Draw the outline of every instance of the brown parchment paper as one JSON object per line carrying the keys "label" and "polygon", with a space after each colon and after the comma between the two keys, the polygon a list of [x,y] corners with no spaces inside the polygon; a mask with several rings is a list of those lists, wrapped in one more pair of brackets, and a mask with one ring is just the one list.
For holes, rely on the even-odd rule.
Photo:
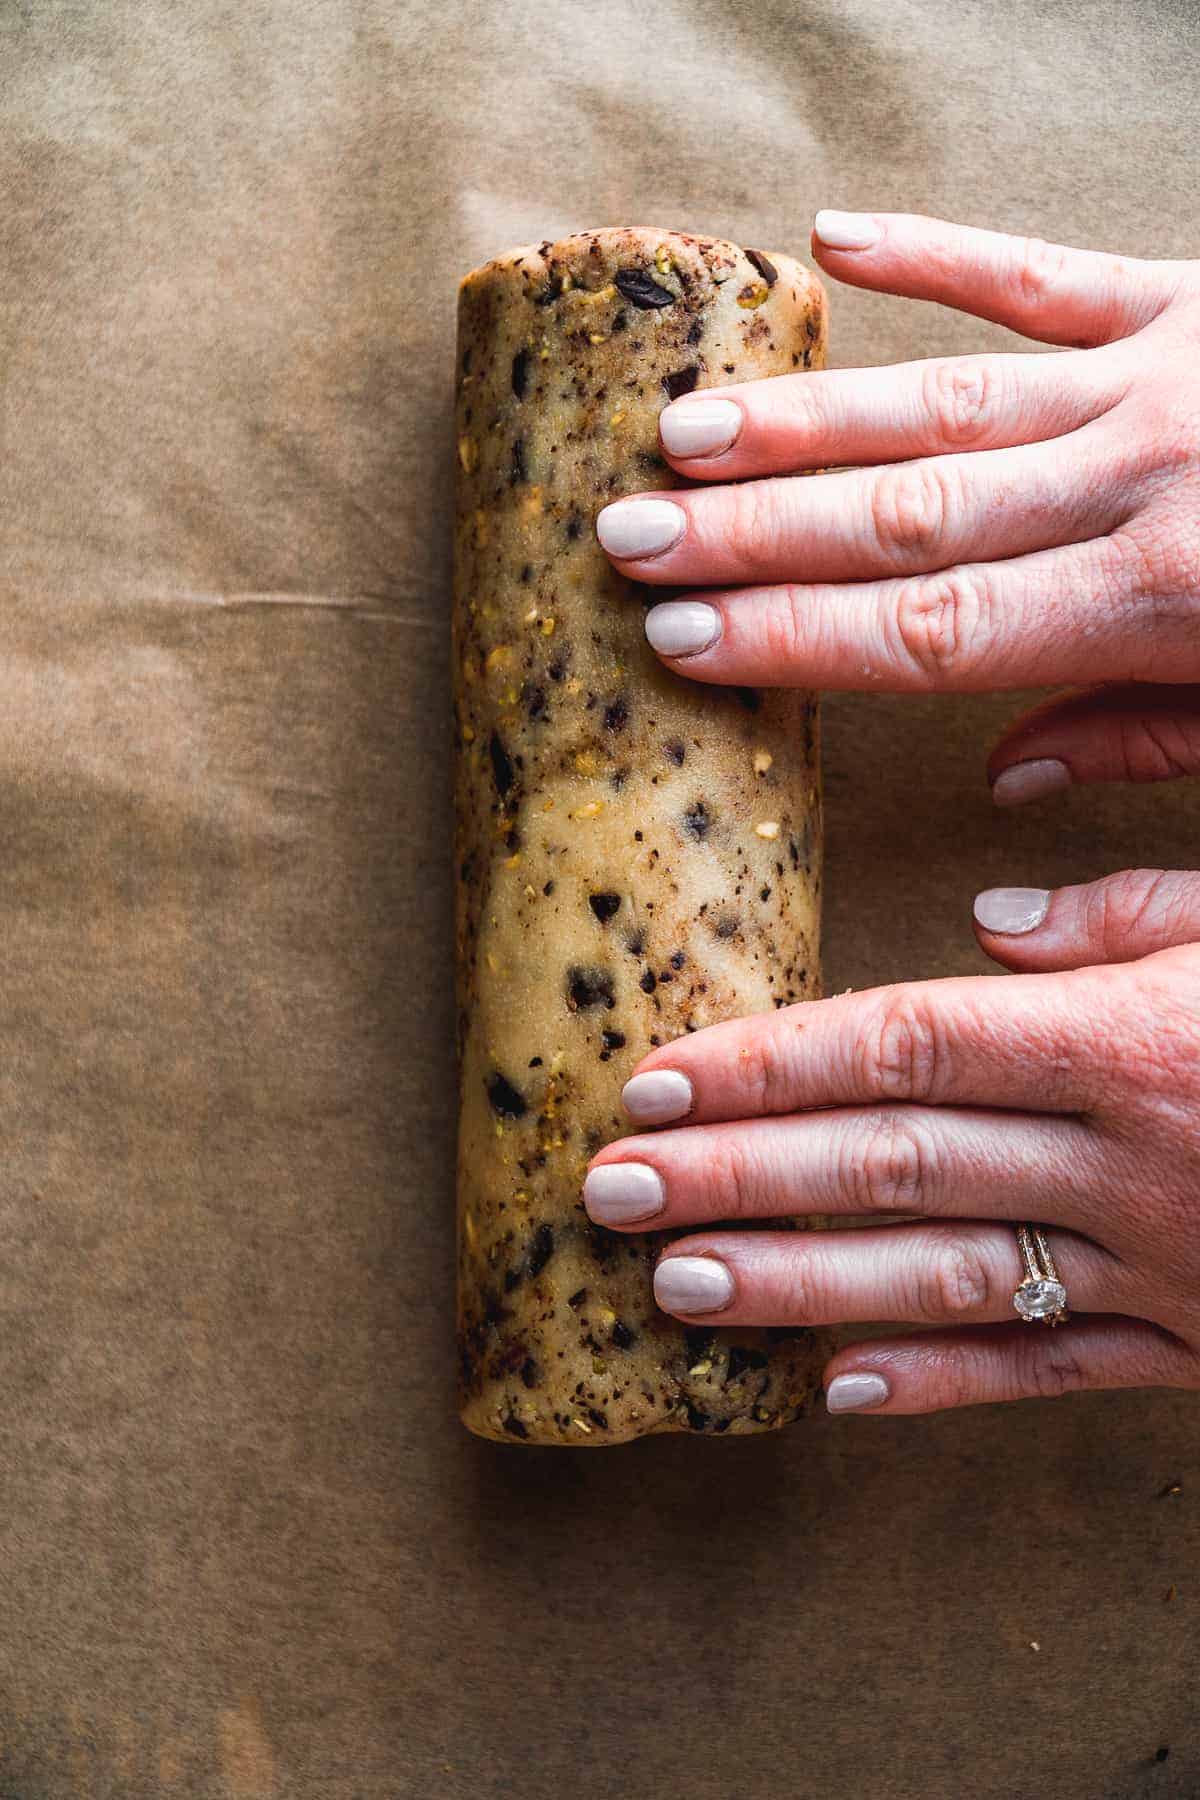
{"label": "brown parchment paper", "polygon": [[[24,1800],[69,1796],[432,1797],[953,1800],[1048,1791],[1095,1800],[1200,1792],[1195,1706],[1200,1477],[1195,1396],[1105,1395],[920,1420],[825,1422],[758,1443],[651,1442],[591,1460],[474,1443],[453,1418],[449,799],[446,769],[450,357],[456,277],[508,243],[629,218],[800,249],[816,205],[907,207],[1144,255],[1195,253],[1197,16],[1193,5],[960,0],[547,0],[535,7],[400,0],[7,0],[0,10],[0,1371],[0,1792]],[[1196,861],[1197,787],[1075,795],[1022,817],[994,814],[982,779],[986,745],[1018,697],[960,703],[838,698],[826,703],[828,987],[981,968],[967,921],[976,887]],[[936,309],[834,289],[833,362],[845,365],[1012,343],[1004,332]]]}

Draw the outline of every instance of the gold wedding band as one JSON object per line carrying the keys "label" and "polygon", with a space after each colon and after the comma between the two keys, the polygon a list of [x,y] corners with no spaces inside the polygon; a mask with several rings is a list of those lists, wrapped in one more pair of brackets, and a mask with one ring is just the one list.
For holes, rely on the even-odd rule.
{"label": "gold wedding band", "polygon": [[1016,1226],[1017,1240],[1026,1274],[1011,1298],[1015,1311],[1028,1322],[1041,1322],[1055,1326],[1069,1319],[1066,1289],[1060,1278],[1043,1227],[1023,1223]]}

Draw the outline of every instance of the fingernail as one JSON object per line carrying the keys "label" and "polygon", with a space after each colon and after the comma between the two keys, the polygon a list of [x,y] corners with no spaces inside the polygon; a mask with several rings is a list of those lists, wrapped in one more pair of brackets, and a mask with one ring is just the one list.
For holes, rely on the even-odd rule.
{"label": "fingernail", "polygon": [[828,247],[846,250],[868,249],[879,242],[882,232],[876,221],[868,215],[824,209],[815,213],[814,232],[818,239]]}
{"label": "fingernail", "polygon": [[721,632],[721,615],[713,607],[699,602],[684,601],[659,604],[646,613],[644,625],[646,636],[653,649],[666,656],[677,657],[695,654],[710,648],[716,641]]}
{"label": "fingernail", "polygon": [[644,1124],[659,1124],[677,1119],[689,1113],[693,1103],[693,1091],[690,1081],[678,1071],[656,1070],[633,1076],[622,1089],[622,1104],[633,1122]]}
{"label": "fingernail", "polygon": [[686,526],[686,515],[681,508],[667,501],[650,498],[616,502],[602,509],[596,520],[596,529],[599,540],[606,552],[620,559],[642,558],[662,553],[681,537]]}
{"label": "fingernail", "polygon": [[659,427],[662,444],[670,454],[683,458],[713,455],[726,450],[738,438],[744,415],[739,405],[727,400],[681,401],[670,404],[660,415]]}
{"label": "fingernail", "polygon": [[727,1306],[734,1296],[734,1281],[726,1266],[714,1258],[679,1256],[658,1263],[653,1280],[655,1299],[664,1310],[688,1314],[711,1313]]}
{"label": "fingernail", "polygon": [[882,1405],[890,1396],[890,1384],[879,1374],[868,1372],[857,1372],[836,1376],[826,1390],[826,1406],[829,1413],[836,1413],[867,1409]]}
{"label": "fingernail", "polygon": [[649,1218],[662,1211],[665,1205],[665,1188],[661,1176],[651,1166],[630,1162],[597,1166],[588,1172],[583,1187],[583,1198],[589,1215],[595,1222],[605,1225],[618,1225]]}
{"label": "fingernail", "polygon": [[1000,806],[1020,805],[1059,791],[1071,785],[1072,777],[1068,766],[1059,759],[1043,758],[1017,763],[1004,770],[996,779],[991,789],[993,801]]}
{"label": "fingernail", "polygon": [[1050,890],[1021,887],[999,887],[981,891],[974,900],[974,918],[982,928],[992,933],[1018,935],[1034,931],[1045,920],[1051,897]]}

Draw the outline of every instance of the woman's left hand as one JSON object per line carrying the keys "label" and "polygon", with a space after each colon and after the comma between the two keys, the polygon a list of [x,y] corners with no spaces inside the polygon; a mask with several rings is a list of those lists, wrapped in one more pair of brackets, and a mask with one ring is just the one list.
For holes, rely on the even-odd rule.
{"label": "woman's left hand", "polygon": [[[836,1354],[826,1372],[829,1409],[908,1413],[1087,1388],[1200,1385],[1200,1231],[1200,876],[1144,871],[1060,891],[990,890],[975,902],[981,946],[1017,973],[1012,979],[958,978],[892,986],[720,1023],[652,1051],[623,1091],[633,1124],[673,1126],[614,1142],[593,1159],[583,1193],[592,1219],[617,1230],[693,1229],[666,1249],[654,1276],[658,1304],[687,1322],[774,1325],[889,1320],[937,1329],[854,1344]],[[1072,1314],[1059,1329],[1016,1319],[1011,1297],[1023,1274],[1013,1225],[1026,1219],[1045,1224]],[[813,1232],[704,1230],[709,1223],[813,1213],[879,1216],[878,1226]]]}

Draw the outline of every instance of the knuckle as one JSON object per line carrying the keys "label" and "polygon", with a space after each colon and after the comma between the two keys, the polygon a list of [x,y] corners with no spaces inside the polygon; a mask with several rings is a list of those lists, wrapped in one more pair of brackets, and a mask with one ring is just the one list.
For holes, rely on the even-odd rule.
{"label": "knuckle", "polygon": [[925,376],[925,407],[934,424],[938,439],[957,448],[970,448],[990,436],[1003,404],[1003,379],[994,364],[972,360],[933,360]]}
{"label": "knuckle", "polygon": [[843,1198],[859,1211],[912,1213],[923,1209],[936,1182],[935,1153],[929,1134],[915,1124],[885,1112],[865,1120],[852,1129],[852,1140],[847,1149],[842,1180]]}
{"label": "knuckle", "polygon": [[1171,882],[1167,871],[1146,869],[1127,872],[1096,884],[1090,890],[1085,903],[1085,927],[1089,941],[1098,943],[1107,959],[1119,960],[1133,941],[1162,934],[1179,916],[1178,885]]}
{"label": "knuckle", "polygon": [[974,1358],[962,1354],[961,1350],[938,1351],[930,1357],[926,1377],[930,1409],[952,1409],[974,1404],[983,1398],[980,1386],[980,1373]]}
{"label": "knuckle", "polygon": [[[1124,764],[1133,780],[1146,782],[1174,779],[1193,774],[1200,768],[1200,720],[1150,717],[1127,722],[1122,731]],[[1173,884],[1170,890],[1174,912],[1179,913],[1179,896]]]}
{"label": "knuckle", "polygon": [[1036,308],[1057,295],[1062,286],[1068,253],[1063,247],[1037,237],[1025,237],[1017,240],[1013,273],[1013,281],[1018,297],[1027,307]]}
{"label": "knuckle", "polygon": [[875,545],[888,559],[902,567],[911,566],[914,556],[924,558],[938,549],[951,508],[948,474],[934,462],[913,462],[883,470],[873,477],[869,488],[870,527]]}
{"label": "knuckle", "polygon": [[757,621],[762,634],[763,645],[771,666],[791,667],[803,660],[810,641],[805,622],[811,618],[811,603],[807,607],[799,587],[789,584],[774,591],[757,612]]}
{"label": "knuckle", "polygon": [[1200,1091],[1200,945],[1193,943],[1165,948],[1106,973],[1125,978],[1117,990],[1125,1009],[1110,1038],[1115,1051],[1109,1060],[1116,1070],[1109,1083],[1106,1112],[1120,1139],[1136,1156],[1137,1182],[1146,1181],[1147,1142],[1168,1150],[1171,1159],[1170,1190],[1192,1192],[1186,1172],[1196,1168],[1195,1094]]}
{"label": "knuckle", "polygon": [[941,286],[949,282],[957,287],[961,286],[965,272],[969,265],[970,254],[964,234],[958,227],[951,226],[947,229],[928,229],[930,221],[924,219],[920,247],[922,260]]}
{"label": "knuckle", "polygon": [[764,559],[770,560],[779,546],[783,523],[781,498],[778,485],[771,481],[752,481],[726,489],[726,511],[722,523],[725,547],[740,564],[759,565]]}
{"label": "knuckle", "polygon": [[1161,570],[1167,594],[1183,600],[1193,615],[1200,598],[1200,532],[1194,511],[1165,519],[1159,535]]}
{"label": "knuckle", "polygon": [[1200,406],[1193,391],[1186,385],[1164,385],[1141,387],[1125,403],[1126,425],[1132,427],[1128,449],[1132,461],[1131,472],[1154,472],[1170,476],[1194,474],[1200,457]]}
{"label": "knuckle", "polygon": [[1193,621],[1200,601],[1200,532],[1190,511],[1172,507],[1158,509],[1153,516],[1147,515],[1133,528],[1119,529],[1110,534],[1116,555],[1113,573],[1119,596],[1143,607],[1150,606],[1165,615],[1177,610]]}
{"label": "knuckle", "polygon": [[916,670],[924,680],[939,684],[952,675],[960,682],[967,670],[977,666],[990,633],[991,608],[986,577],[963,570],[952,570],[936,576],[924,576],[904,583],[897,592],[893,617],[895,652],[902,665]]}
{"label": "knuckle", "polygon": [[938,1031],[927,1003],[918,1000],[911,990],[901,987],[886,991],[861,1037],[857,1052],[863,1090],[871,1099],[925,1102],[934,1099],[939,1087],[943,1057]]}
{"label": "knuckle", "polygon": [[741,1141],[711,1145],[706,1157],[705,1185],[711,1197],[710,1211],[714,1217],[725,1219],[741,1219],[755,1217],[761,1210],[760,1199],[767,1185],[753,1153]]}
{"label": "knuckle", "polygon": [[827,1272],[823,1273],[816,1258],[810,1253],[790,1257],[778,1274],[779,1288],[778,1301],[773,1309],[782,1321],[817,1322],[825,1320],[839,1309],[831,1303],[832,1291]]}
{"label": "knuckle", "polygon": [[821,375],[783,376],[776,384],[764,383],[765,392],[759,397],[770,426],[786,429],[788,438],[803,446],[819,446],[825,439],[833,422]]}
{"label": "knuckle", "polygon": [[737,1086],[751,1115],[773,1113],[782,1109],[786,1101],[786,1079],[775,1033],[760,1030],[752,1033],[739,1048],[737,1054]]}
{"label": "knuckle", "polygon": [[993,1305],[995,1283],[984,1249],[951,1231],[935,1233],[929,1245],[928,1262],[916,1272],[915,1300],[918,1320],[933,1323],[988,1317]]}
{"label": "knuckle", "polygon": [[1019,1376],[1021,1391],[1037,1398],[1055,1398],[1083,1389],[1087,1384],[1087,1374],[1070,1342],[1069,1332],[1060,1332],[1041,1326],[1034,1326],[1019,1340]]}
{"label": "knuckle", "polygon": [[1161,545],[1156,536],[1126,530],[1113,533],[1113,540],[1117,547],[1124,589],[1128,596],[1136,601],[1155,598],[1167,588]]}

